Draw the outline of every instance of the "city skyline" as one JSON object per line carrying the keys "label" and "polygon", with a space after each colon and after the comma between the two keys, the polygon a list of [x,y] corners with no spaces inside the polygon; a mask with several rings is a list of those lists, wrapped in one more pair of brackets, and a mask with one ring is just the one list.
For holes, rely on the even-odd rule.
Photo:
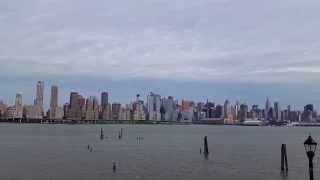
{"label": "city skyline", "polygon": [[[183,87],[176,89],[171,87],[171,91],[167,91],[165,87],[162,87],[162,83],[168,84],[168,82],[164,82],[158,81],[151,83],[156,86],[154,88],[150,87],[146,88],[142,87],[136,87],[141,85],[145,81],[134,81],[125,85],[124,82],[120,83],[116,86],[111,88],[104,88],[105,86],[100,84],[100,85],[95,86],[89,82],[87,87],[82,82],[80,86],[76,84],[70,83],[79,87],[75,88],[65,88],[66,83],[62,83],[59,85],[59,81],[46,81],[47,85],[58,85],[59,87],[59,106],[63,105],[63,102],[67,102],[69,98],[69,93],[73,91],[78,92],[86,96],[94,96],[100,99],[101,93],[105,91],[112,93],[109,97],[109,101],[124,104],[134,100],[135,94],[141,94],[143,99],[147,100],[147,93],[154,92],[163,96],[173,96],[180,100],[185,99],[191,100],[197,102],[201,102],[206,101],[206,99],[222,104],[227,98],[231,103],[235,103],[236,101],[245,102],[249,105],[256,104],[263,108],[265,98],[268,97],[273,101],[280,101],[284,105],[292,105],[294,109],[301,110],[307,104],[314,104],[317,111],[319,108],[319,100],[317,100],[317,91],[311,90],[309,94],[314,94],[307,99],[299,102],[298,92],[294,92],[295,88],[289,91],[290,88],[294,88],[294,84],[290,87],[284,86],[280,89],[281,94],[270,93],[265,89],[269,86],[263,86],[258,88],[254,85],[235,86],[238,89],[233,89],[232,84],[226,85],[227,88],[223,87],[224,83],[221,88],[219,82],[208,86],[207,84],[200,84],[203,90],[193,93],[188,94],[188,90],[184,91]],[[15,92],[11,89],[7,89],[9,93],[6,95],[0,93],[0,100],[1,100],[8,104],[12,104],[15,100],[14,98],[17,93],[21,93],[24,95],[23,100],[28,104],[33,104],[36,90],[34,87],[34,81],[26,81],[22,83],[25,85],[21,90]],[[50,106],[50,87],[46,87],[44,91],[44,106],[47,110]],[[181,85],[189,83],[187,82],[175,82],[172,84],[179,83]],[[289,93],[292,99],[288,101],[286,99]],[[194,86],[198,83],[191,82],[189,86]],[[302,90],[298,86],[295,90]],[[264,90],[260,92],[256,90],[262,89]],[[123,84],[124,88],[120,88]],[[268,95],[270,94],[274,94],[274,96]],[[281,84],[279,84],[280,88]]]}
{"label": "city skyline", "polygon": [[[112,92],[107,90],[99,91],[94,92],[96,93],[90,94],[84,93],[80,90],[72,90],[65,94],[61,94],[60,90],[60,86],[56,84],[48,84],[44,81],[37,81],[36,86],[32,95],[28,97],[21,90],[15,93],[14,99],[12,103],[4,101],[2,98],[0,101],[8,105],[14,105],[18,104],[23,105],[33,104],[34,106],[38,106],[44,108],[43,111],[45,111],[51,108],[57,108],[67,103],[71,102],[71,97],[73,93],[77,93],[85,98],[93,100],[103,108],[109,104],[118,103],[124,105],[136,101],[136,95],[139,95],[140,99],[146,103],[148,111],[153,111],[155,107],[160,113],[160,105],[150,105],[159,100],[165,98],[172,97],[180,104],[183,110],[184,104],[183,106],[184,101],[188,101],[196,103],[201,102],[207,102],[205,101],[213,102],[217,105],[223,105],[227,102],[228,104],[235,105],[238,103],[243,104],[250,106],[254,106],[256,105],[263,109],[263,108],[267,111],[270,107],[274,107],[281,108],[289,106],[294,110],[300,111],[303,110],[304,106],[308,104],[314,104],[311,102],[303,105],[303,108],[297,108],[295,104],[286,104],[281,101],[270,96],[264,96],[264,102],[252,102],[245,100],[233,99],[227,98],[220,102],[214,99],[206,98],[199,100],[195,100],[188,97],[178,98],[172,95],[164,95],[155,91],[150,91],[144,94],[137,92],[136,93],[132,92],[133,95],[130,97],[126,97],[128,101],[121,102],[112,97]],[[61,101],[61,96],[68,97]],[[25,101],[25,99],[32,99],[32,101]],[[316,105],[313,109],[317,110]],[[158,118],[159,115],[153,115]],[[150,95],[155,96],[150,98]]]}

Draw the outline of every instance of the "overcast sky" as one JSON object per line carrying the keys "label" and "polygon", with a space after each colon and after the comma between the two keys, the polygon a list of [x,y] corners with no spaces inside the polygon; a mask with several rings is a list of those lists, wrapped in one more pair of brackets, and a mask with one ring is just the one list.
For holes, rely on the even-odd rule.
{"label": "overcast sky", "polygon": [[320,0],[197,0],[191,1],[179,0],[15,0],[0,0],[0,81],[6,88],[0,88],[0,98],[11,103],[15,92],[22,92],[27,102],[31,102],[36,80],[48,80],[47,87],[54,83],[61,87],[61,99],[66,100],[70,90],[76,90],[85,94],[97,94],[104,89],[112,92],[114,101],[129,101],[135,93],[145,93],[153,91],[182,98],[189,95],[196,100],[202,100],[207,97],[222,100],[229,97],[232,102],[236,99],[263,104],[266,96],[271,96],[285,104],[294,103],[300,106],[308,102],[320,105],[319,89],[320,75]]}

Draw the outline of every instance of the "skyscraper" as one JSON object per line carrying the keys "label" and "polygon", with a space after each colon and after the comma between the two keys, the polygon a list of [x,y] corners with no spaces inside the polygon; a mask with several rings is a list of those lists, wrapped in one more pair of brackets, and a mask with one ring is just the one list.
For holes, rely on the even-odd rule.
{"label": "skyscraper", "polygon": [[232,111],[230,103],[227,99],[224,104],[224,123],[227,124],[233,124],[234,122],[233,123]]}
{"label": "skyscraper", "polygon": [[270,104],[269,97],[267,97],[265,105],[265,109],[264,113],[265,121],[269,120],[270,119],[269,114],[270,109],[271,105]]}
{"label": "skyscraper", "polygon": [[69,112],[67,117],[70,119],[79,120],[81,120],[83,116],[83,109],[85,105],[85,101],[81,95],[80,95],[76,92],[71,92],[70,95]]}
{"label": "skyscraper", "polygon": [[51,89],[51,94],[50,103],[50,107],[53,108],[58,106],[58,87],[56,86],[52,86]]}
{"label": "skyscraper", "polygon": [[15,118],[20,118],[20,120],[23,116],[23,108],[22,99],[22,95],[18,93],[16,94],[15,107],[16,109]]}
{"label": "skyscraper", "polygon": [[161,119],[161,115],[160,111],[161,105],[161,96],[153,93],[151,92],[147,97],[147,110],[149,114],[149,120],[158,121],[162,120]]}
{"label": "skyscraper", "polygon": [[274,116],[276,117],[274,117],[277,122],[281,121],[281,108],[279,102],[275,102],[274,105],[274,111],[275,115]]}
{"label": "skyscraper", "polygon": [[247,118],[248,109],[248,105],[246,104],[242,104],[240,105],[239,118],[240,122],[244,122]]}
{"label": "skyscraper", "polygon": [[34,104],[35,105],[40,107],[43,108],[44,91],[44,83],[43,81],[39,81],[37,82],[36,91],[36,96]]}
{"label": "skyscraper", "polygon": [[62,119],[64,115],[64,112],[62,108],[58,106],[58,86],[52,86],[51,89],[50,105],[49,114],[49,118],[53,120],[54,119]]}
{"label": "skyscraper", "polygon": [[108,101],[108,92],[102,92],[101,95],[101,106],[102,108],[106,108],[109,102]]}

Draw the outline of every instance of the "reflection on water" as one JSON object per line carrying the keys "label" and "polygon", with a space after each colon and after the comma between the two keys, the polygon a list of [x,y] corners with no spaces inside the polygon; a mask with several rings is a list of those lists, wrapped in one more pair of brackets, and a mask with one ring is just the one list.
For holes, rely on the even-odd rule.
{"label": "reflection on water", "polygon": [[[253,127],[214,126],[194,125],[81,125],[0,124],[0,147],[1,158],[0,179],[30,179],[34,180],[57,179],[61,180],[78,179],[140,179],[162,179],[170,180],[176,179],[191,180],[198,179],[202,180],[217,179],[232,180],[237,179],[258,180],[269,180],[284,179],[289,180],[308,179],[308,165],[303,146],[304,141],[310,132],[316,141],[320,139],[320,131],[316,128]],[[287,145],[289,169],[287,174],[280,172],[281,158],[280,150],[283,143]],[[207,159],[198,150],[203,147],[203,137],[208,136],[208,148],[210,153]],[[317,152],[314,162],[315,178],[319,178],[319,159],[320,153]],[[100,137],[102,133],[104,138]]]}

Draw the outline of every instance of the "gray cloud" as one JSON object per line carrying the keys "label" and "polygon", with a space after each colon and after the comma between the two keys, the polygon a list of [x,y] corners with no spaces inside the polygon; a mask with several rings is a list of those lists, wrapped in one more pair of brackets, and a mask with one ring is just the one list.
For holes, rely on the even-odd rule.
{"label": "gray cloud", "polygon": [[320,29],[319,14],[320,2],[313,0],[308,1],[292,0],[275,0],[261,1],[245,0],[241,1],[233,0],[199,0],[187,3],[183,0],[141,0],[137,1],[127,0],[116,1],[58,0],[1,0],[0,5],[0,74],[17,74],[34,76],[67,75],[79,75],[118,78],[134,77],[139,78],[149,78],[177,80],[227,80],[251,82],[284,82],[289,81],[312,82],[320,79],[320,62],[319,57],[320,39],[317,35]]}

